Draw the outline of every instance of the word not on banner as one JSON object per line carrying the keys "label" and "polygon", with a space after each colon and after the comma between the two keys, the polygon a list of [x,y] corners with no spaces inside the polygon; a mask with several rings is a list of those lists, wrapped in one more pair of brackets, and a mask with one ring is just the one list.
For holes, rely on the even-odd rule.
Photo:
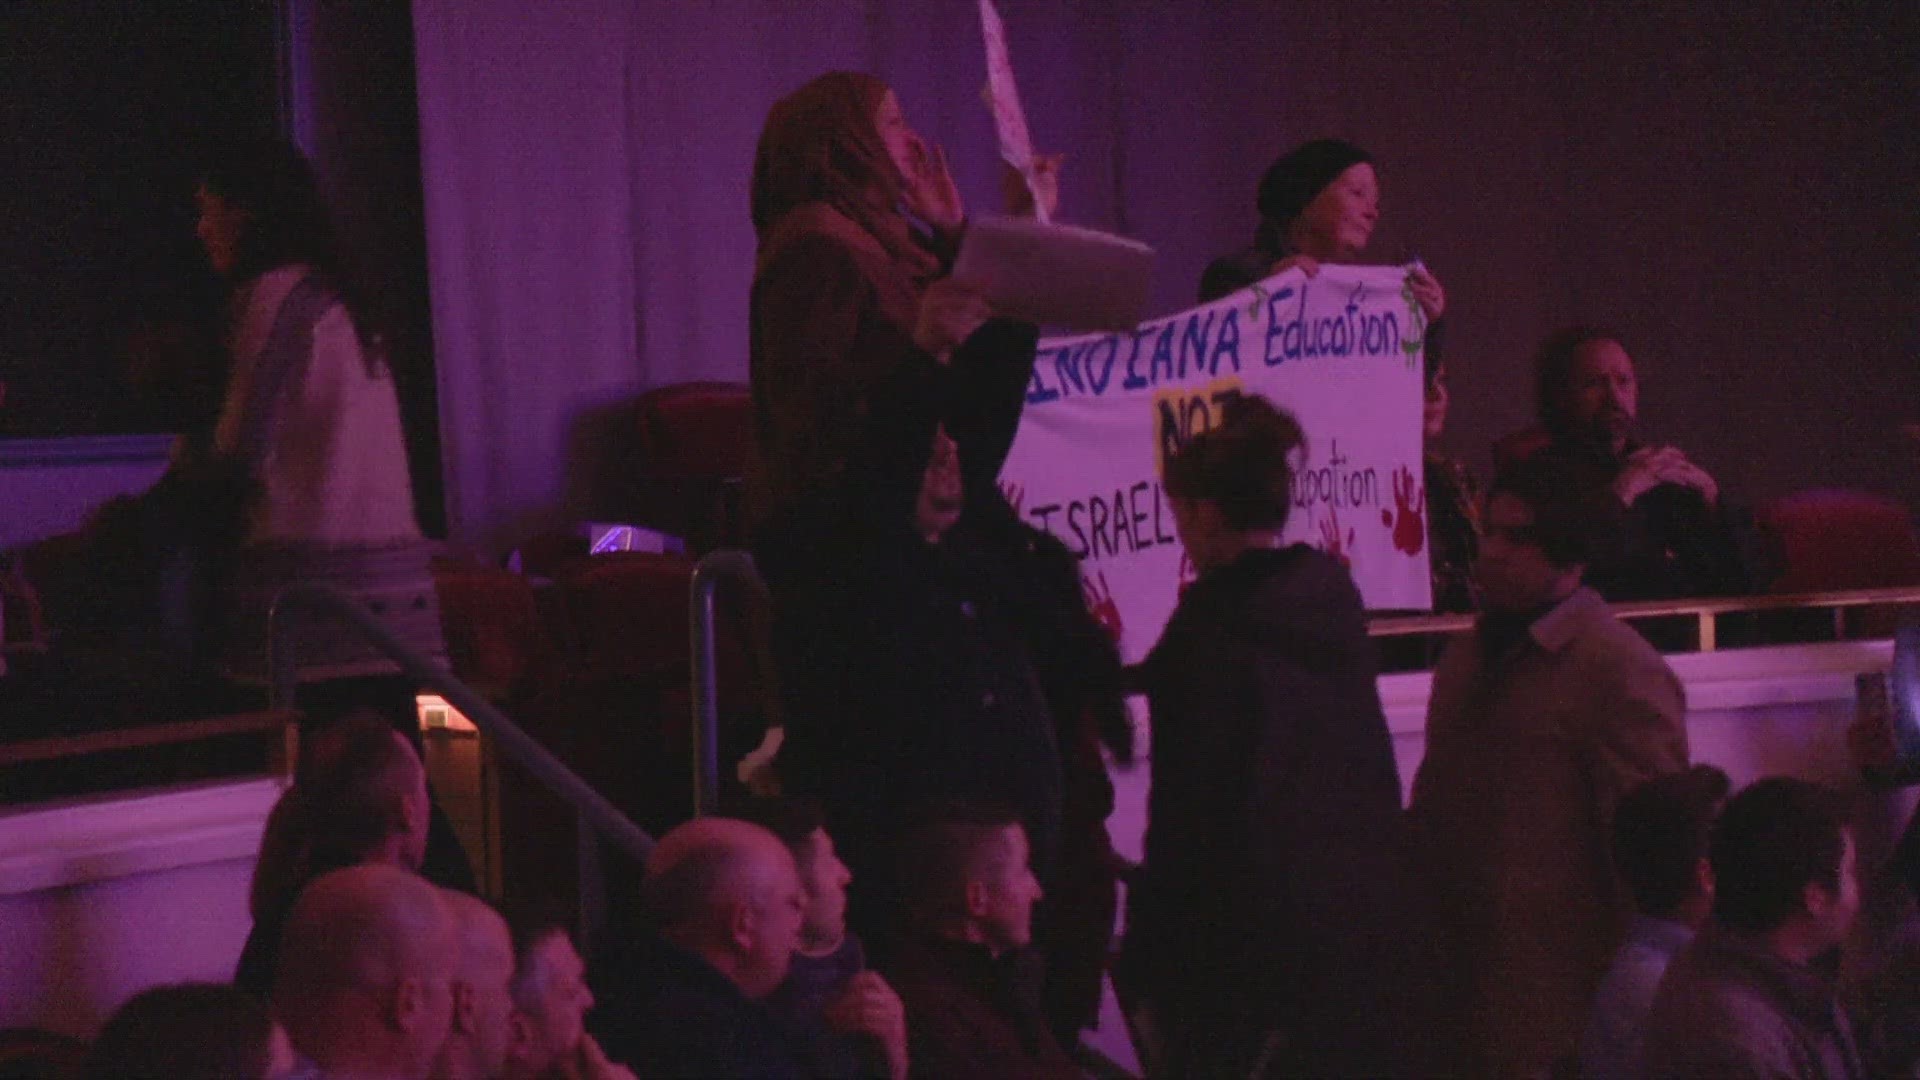
{"label": "word not on banner", "polygon": [[1432,603],[1425,534],[1421,423],[1425,318],[1406,287],[1404,267],[1323,266],[1312,279],[1293,269],[1221,300],[1142,324],[1133,331],[1042,339],[1027,390],[1025,413],[1001,478],[1008,496],[1027,521],[1056,535],[1079,559],[1088,599],[1132,663],[1150,649],[1194,570],[1183,556],[1162,480],[1167,457],[1188,439],[1218,423],[1222,408],[1238,394],[1259,394],[1298,416],[1309,441],[1296,469],[1286,538],[1318,546],[1346,563],[1369,609],[1428,609]]}

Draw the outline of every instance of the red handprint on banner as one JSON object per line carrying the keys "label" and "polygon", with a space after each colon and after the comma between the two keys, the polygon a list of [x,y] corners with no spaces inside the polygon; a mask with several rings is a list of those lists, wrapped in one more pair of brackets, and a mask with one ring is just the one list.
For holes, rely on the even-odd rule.
{"label": "red handprint on banner", "polygon": [[1355,538],[1355,531],[1350,527],[1342,534],[1336,513],[1330,506],[1328,517],[1320,522],[1320,546],[1323,551],[1337,559],[1345,566],[1351,569]]}
{"label": "red handprint on banner", "polygon": [[1124,629],[1123,622],[1112,591],[1102,571],[1091,577],[1083,576],[1081,580],[1085,601],[1089,612],[1100,625],[1114,644],[1119,645]]}
{"label": "red handprint on banner", "polygon": [[1382,509],[1383,526],[1391,529],[1393,546],[1409,556],[1418,554],[1425,544],[1426,534],[1424,519],[1425,492],[1412,473],[1403,466],[1397,469],[1393,477],[1395,510]]}

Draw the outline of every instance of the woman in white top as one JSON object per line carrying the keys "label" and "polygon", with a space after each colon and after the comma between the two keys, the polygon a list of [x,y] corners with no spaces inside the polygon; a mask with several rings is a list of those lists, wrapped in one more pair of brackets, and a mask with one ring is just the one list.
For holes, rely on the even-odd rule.
{"label": "woman in white top", "polygon": [[[214,662],[234,681],[257,685],[266,679],[266,617],[283,590],[299,585],[329,585],[369,608],[401,642],[433,660],[445,656],[430,561],[436,549],[417,528],[396,384],[380,347],[343,289],[330,226],[311,168],[293,145],[272,139],[232,148],[213,162],[196,191],[198,234],[213,266],[232,286],[228,344],[232,367],[220,415],[205,460],[192,464],[226,508],[204,577]],[[378,712],[419,745],[413,683],[349,627],[295,608],[282,616],[283,636],[303,685],[297,702],[311,723],[361,709]],[[424,872],[440,884],[472,887],[472,874],[436,807]]]}
{"label": "woman in white top", "polygon": [[[276,140],[235,148],[216,161],[200,183],[198,234],[214,267],[233,285],[228,341],[232,368],[207,467],[231,482],[229,549],[216,557],[212,575],[219,662],[243,682],[264,676],[265,614],[281,590],[296,584],[329,584],[370,607],[403,641],[435,657],[442,651],[427,545],[416,523],[397,393],[383,355],[341,289],[331,230],[310,167],[292,146]],[[335,626],[302,620],[289,625],[302,681],[389,675],[397,669]]]}

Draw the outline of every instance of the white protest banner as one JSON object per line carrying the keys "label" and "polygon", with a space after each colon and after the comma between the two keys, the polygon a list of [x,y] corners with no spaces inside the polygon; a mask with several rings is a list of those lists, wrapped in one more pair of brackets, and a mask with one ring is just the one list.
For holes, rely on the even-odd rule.
{"label": "white protest banner", "polygon": [[1132,332],[1042,339],[1020,428],[1002,474],[1002,487],[1029,523],[1052,532],[1078,556],[1090,606],[1119,641],[1126,661],[1136,662],[1152,647],[1193,570],[1183,557],[1160,475],[1165,449],[1210,426],[1224,401],[1237,394],[1259,394],[1297,415],[1310,441],[1296,480],[1286,539],[1306,541],[1346,561],[1369,609],[1427,609],[1431,603],[1425,527],[1421,429],[1424,317],[1406,289],[1403,267],[1326,266],[1312,280],[1293,269],[1220,301],[1142,324]]}
{"label": "white protest banner", "polygon": [[[999,147],[1003,160],[1025,177],[1030,190],[1034,189],[1034,154],[1028,124],[1019,97],[1003,22],[992,0],[979,0],[979,12],[985,49],[988,81],[984,91],[984,98],[994,118]],[[1034,190],[1035,216],[1042,223],[1049,221],[1049,211]]]}

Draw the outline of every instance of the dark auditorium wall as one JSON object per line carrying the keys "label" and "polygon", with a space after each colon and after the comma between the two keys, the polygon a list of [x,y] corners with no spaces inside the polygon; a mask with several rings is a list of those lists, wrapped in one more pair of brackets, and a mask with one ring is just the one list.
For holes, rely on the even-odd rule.
{"label": "dark auditorium wall", "polygon": [[[1205,167],[1242,177],[1247,194],[1276,146],[1323,133],[1341,133],[1369,147],[1382,163],[1384,200],[1379,256],[1420,255],[1448,287],[1453,413],[1444,444],[1487,471],[1490,441],[1531,423],[1528,353],[1555,325],[1583,319],[1619,328],[1641,369],[1643,429],[1683,447],[1735,494],[1755,500],[1822,483],[1869,486],[1920,499],[1920,446],[1900,442],[1897,425],[1920,417],[1920,64],[1919,5],[1736,3],[1383,3],[1290,5],[1286,32],[1242,37],[1224,24],[1210,65],[1265,86],[1276,137],[1226,145]],[[1246,242],[1247,212],[1193,219],[1215,251]],[[1257,133],[1259,117],[1199,117]],[[1197,255],[1183,252],[1182,284],[1198,273]],[[1130,218],[1150,230],[1151,205],[1134,205]],[[1171,184],[1155,200],[1178,198]]]}
{"label": "dark auditorium wall", "polygon": [[[1267,55],[1277,110],[1292,133],[1347,132],[1385,159],[1387,256],[1396,243],[1420,254],[1448,285],[1452,311],[1453,422],[1444,442],[1486,468],[1489,441],[1530,423],[1527,354],[1542,335],[1565,320],[1593,320],[1619,328],[1641,368],[1644,430],[1683,447],[1736,494],[1757,500],[1805,486],[1845,483],[1920,497],[1920,446],[1900,442],[1898,423],[1920,418],[1920,139],[1920,4],[1463,4],[1442,7],[1392,0],[1382,5],[1322,5],[1300,10],[1301,32],[1228,62],[1242,70]],[[1262,162],[1249,153],[1236,164],[1251,176]]]}

